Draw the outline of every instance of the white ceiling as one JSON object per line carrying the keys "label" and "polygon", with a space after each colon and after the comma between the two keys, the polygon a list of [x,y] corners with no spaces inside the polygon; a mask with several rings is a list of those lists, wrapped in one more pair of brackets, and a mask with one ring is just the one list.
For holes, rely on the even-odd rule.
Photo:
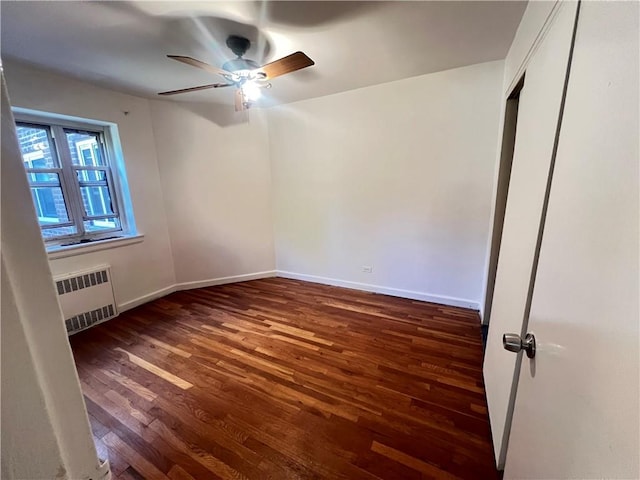
{"label": "white ceiling", "polygon": [[[1,1],[1,51],[3,59],[17,59],[40,67],[76,77],[110,88],[153,98],[157,92],[221,81],[216,76],[166,58],[166,54],[191,56],[218,66],[234,56],[223,42],[230,33],[249,37],[254,44],[245,56],[262,64],[301,49],[316,62],[315,66],[273,80],[273,86],[261,102],[265,105],[295,101],[472,64],[505,58],[527,2],[443,1],[312,2],[308,1],[161,2],[135,1],[47,2]],[[220,89],[184,94],[169,98],[173,100],[232,104],[232,89]]]}

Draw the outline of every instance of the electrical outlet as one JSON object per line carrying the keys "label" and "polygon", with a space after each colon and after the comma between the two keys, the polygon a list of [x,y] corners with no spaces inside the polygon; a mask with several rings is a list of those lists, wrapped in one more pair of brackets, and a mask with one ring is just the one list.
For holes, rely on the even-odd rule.
{"label": "electrical outlet", "polygon": [[373,266],[362,266],[362,272],[367,273],[372,273],[373,268],[371,267]]}

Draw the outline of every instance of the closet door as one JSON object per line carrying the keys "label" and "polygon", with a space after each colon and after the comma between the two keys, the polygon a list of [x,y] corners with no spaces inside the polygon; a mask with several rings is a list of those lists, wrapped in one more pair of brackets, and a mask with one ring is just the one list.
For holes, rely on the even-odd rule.
{"label": "closet door", "polygon": [[494,445],[498,467],[503,468],[517,383],[516,371],[520,357],[503,349],[502,337],[505,332],[524,333],[527,306],[531,289],[544,201],[559,120],[577,8],[577,2],[561,2],[554,11],[554,17],[528,63],[520,96],[514,154],[497,269],[485,360],[483,369]]}
{"label": "closet door", "polygon": [[640,374],[639,347],[640,289],[639,246],[640,105],[639,24],[640,10],[638,2],[581,2],[573,58],[529,320],[529,330],[536,336],[537,350],[534,359],[523,358],[504,478],[531,479],[554,478],[581,478],[640,479]]}

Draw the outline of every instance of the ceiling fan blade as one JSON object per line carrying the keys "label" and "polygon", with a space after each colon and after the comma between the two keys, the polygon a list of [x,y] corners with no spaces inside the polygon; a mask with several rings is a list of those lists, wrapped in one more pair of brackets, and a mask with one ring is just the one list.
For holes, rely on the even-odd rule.
{"label": "ceiling fan blade", "polygon": [[265,65],[257,71],[263,71],[266,75],[267,80],[289,73],[314,65],[316,63],[302,52],[299,51]]}
{"label": "ceiling fan blade", "polygon": [[175,90],[162,92],[158,93],[158,95],[162,95],[164,96],[168,95],[172,95],[189,92],[209,89],[216,88],[220,88],[224,87],[233,86],[232,84],[215,83],[217,84],[211,84],[193,87]]}
{"label": "ceiling fan blade", "polygon": [[241,88],[238,88],[235,93],[235,110],[236,112],[245,110],[244,99],[244,95]]}
{"label": "ceiling fan blade", "polygon": [[167,57],[180,62],[205,70],[209,72],[227,77],[232,73],[212,66],[206,63],[193,58],[187,56],[167,55]]}

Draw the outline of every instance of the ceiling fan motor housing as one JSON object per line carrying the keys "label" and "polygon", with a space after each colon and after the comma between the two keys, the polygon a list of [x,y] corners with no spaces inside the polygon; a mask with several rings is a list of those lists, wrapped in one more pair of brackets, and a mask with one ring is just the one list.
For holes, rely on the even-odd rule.
{"label": "ceiling fan motor housing", "polygon": [[251,46],[250,40],[244,37],[234,35],[230,35],[226,41],[226,45],[231,49],[233,53],[239,57],[242,57]]}

